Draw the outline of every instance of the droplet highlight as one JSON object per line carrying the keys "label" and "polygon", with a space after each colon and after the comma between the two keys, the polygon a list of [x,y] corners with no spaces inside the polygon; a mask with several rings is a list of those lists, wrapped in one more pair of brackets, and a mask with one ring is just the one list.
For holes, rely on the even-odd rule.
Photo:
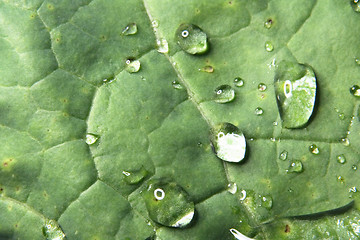
{"label": "droplet highlight", "polygon": [[258,107],[255,109],[255,115],[260,116],[264,113],[264,110],[262,108]]}
{"label": "droplet highlight", "polygon": [[194,202],[190,200],[189,196],[185,190],[174,182],[164,182],[160,180],[153,180],[148,183],[147,190],[143,192],[143,198],[145,202],[150,218],[154,221],[160,224],[165,226],[179,228],[183,227],[187,225],[192,221],[194,214]]}
{"label": "droplet highlight", "polygon": [[346,159],[344,155],[342,154],[338,155],[336,158],[338,163],[343,164],[344,164],[346,163]]}
{"label": "droplet highlight", "polygon": [[360,87],[357,85],[353,85],[350,89],[350,93],[354,96],[358,98],[360,98]]}
{"label": "droplet highlight", "polygon": [[202,29],[195,25],[191,24],[181,24],[176,31],[175,37],[177,42],[181,49],[190,54],[201,54],[205,53],[208,49],[208,44],[207,35]]}
{"label": "droplet highlight", "polygon": [[89,133],[87,133],[85,138],[85,142],[89,145],[92,145],[96,143],[96,142],[99,138],[99,136],[95,134]]}
{"label": "droplet highlight", "polygon": [[58,224],[55,220],[47,220],[46,219],[45,224],[42,228],[43,235],[45,236],[47,240],[61,240],[65,239],[65,235]]}
{"label": "droplet highlight", "polygon": [[280,116],[283,122],[282,126],[286,128],[299,128],[306,125],[313,112],[315,103],[317,85],[314,71],[309,65],[290,62],[286,61],[282,61],[279,65],[275,72],[275,91],[278,108],[279,108]]}
{"label": "droplet highlight", "polygon": [[210,140],[214,151],[217,157],[225,161],[232,162],[239,162],[244,159],[246,150],[246,143],[245,138],[242,132],[237,127],[230,123],[222,123],[215,126],[211,131],[210,136]]}
{"label": "droplet highlight", "polygon": [[222,85],[218,87],[217,87],[214,92],[214,101],[218,103],[227,103],[233,101],[235,97],[235,92],[233,88],[232,90],[232,87],[228,85]]}
{"label": "droplet highlight", "polygon": [[272,52],[274,50],[274,46],[273,45],[270,41],[266,41],[265,44],[265,50],[268,52]]}
{"label": "droplet highlight", "polygon": [[355,12],[359,13],[360,11],[360,1],[358,0],[351,0],[350,3],[350,4]]}
{"label": "droplet highlight", "polygon": [[286,171],[286,172],[291,173],[299,173],[303,171],[303,165],[301,161],[299,160],[294,160],[290,161],[290,164],[287,170]]}
{"label": "droplet highlight", "polygon": [[321,152],[320,151],[318,147],[316,146],[318,145],[313,144],[309,146],[309,150],[312,154],[317,155]]}
{"label": "droplet highlight", "polygon": [[239,87],[245,86],[244,85],[244,80],[242,78],[238,77],[236,77],[233,82],[234,82],[234,86]]}
{"label": "droplet highlight", "polygon": [[126,59],[126,68],[124,69],[130,73],[135,73],[139,71],[141,66],[141,64],[139,60],[132,60],[128,59],[127,61]]}
{"label": "droplet highlight", "polygon": [[130,23],[123,29],[122,34],[126,36],[129,35],[133,35],[137,33],[138,29],[136,23]]}

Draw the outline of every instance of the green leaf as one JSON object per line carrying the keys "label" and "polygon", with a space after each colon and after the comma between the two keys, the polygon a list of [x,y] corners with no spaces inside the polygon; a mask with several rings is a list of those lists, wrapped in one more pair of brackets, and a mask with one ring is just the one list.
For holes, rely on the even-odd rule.
{"label": "green leaf", "polygon": [[[0,6],[0,141],[0,239],[51,239],[64,233],[67,239],[235,239],[230,229],[258,239],[354,239],[360,236],[359,187],[360,103],[353,90],[360,72],[358,61],[360,54],[358,33],[360,16],[357,2],[324,0],[302,1],[271,0],[191,1],[148,0],[118,1],[92,0],[63,1],[47,0],[43,1],[3,0]],[[281,61],[310,65],[314,69],[316,80],[316,99],[312,114],[305,116],[292,110],[290,119],[281,118],[276,98],[276,70]],[[182,206],[175,198],[174,204],[157,204],[155,215],[143,197],[148,185],[155,180],[178,186],[186,200],[195,205],[195,213],[190,224],[181,228],[163,226],[155,216],[164,216],[168,208]],[[240,163],[224,162],[215,155],[210,142],[211,129],[222,123],[234,125],[246,138],[245,158]],[[198,35],[184,45],[180,40],[184,24]],[[128,26],[137,27],[129,34],[123,32]],[[162,198],[172,196],[160,190]],[[309,99],[314,103],[314,93]],[[229,95],[221,95],[225,89]]]}

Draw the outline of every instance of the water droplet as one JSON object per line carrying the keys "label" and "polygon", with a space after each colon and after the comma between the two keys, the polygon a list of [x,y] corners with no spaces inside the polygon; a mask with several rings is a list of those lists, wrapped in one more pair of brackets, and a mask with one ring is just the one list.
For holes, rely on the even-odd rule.
{"label": "water droplet", "polygon": [[229,123],[221,123],[214,127],[211,131],[210,140],[217,157],[225,161],[232,162],[239,162],[244,159],[246,148],[246,143],[245,138],[242,132],[235,126]]}
{"label": "water droplet", "polygon": [[127,61],[126,59],[126,71],[128,71],[130,73],[135,73],[139,71],[141,65],[139,60],[132,60],[128,59]]}
{"label": "water droplet", "polygon": [[230,194],[235,194],[237,191],[237,184],[235,183],[229,183],[228,186],[228,192],[232,193]]}
{"label": "water droplet", "polygon": [[345,146],[349,146],[350,144],[350,142],[348,138],[345,138],[341,139],[342,144]]}
{"label": "water droplet", "polygon": [[208,49],[207,34],[201,30],[198,26],[191,24],[181,24],[177,30],[176,31],[176,39],[179,46],[186,52],[190,54],[200,54],[205,53]]}
{"label": "water droplet", "polygon": [[85,142],[89,145],[91,145],[95,143],[99,138],[99,136],[95,134],[89,133],[87,133],[86,136]]}
{"label": "water droplet", "polygon": [[258,107],[255,109],[255,114],[259,116],[263,114],[264,112],[262,108]]}
{"label": "water droplet", "polygon": [[285,150],[281,152],[279,156],[279,159],[283,161],[285,161],[287,158],[288,154],[289,153]]}
{"label": "water droplet", "polygon": [[173,182],[168,183],[157,180],[153,180],[149,182],[147,190],[143,192],[143,196],[150,218],[154,221],[165,226],[172,227],[183,227],[189,224],[193,218],[194,214],[194,202],[191,201],[186,191],[177,184]]}
{"label": "water droplet", "polygon": [[260,206],[264,207],[268,209],[271,209],[273,204],[273,200],[271,196],[269,195],[260,195],[258,196],[260,200]]}
{"label": "water droplet", "polygon": [[313,144],[311,146],[310,144],[309,151],[313,154],[318,155],[320,152],[319,147],[318,149],[317,145]]}
{"label": "water droplet", "polygon": [[338,162],[338,163],[342,164],[346,163],[346,159],[344,155],[342,153],[340,156],[339,154],[336,158]]}
{"label": "water droplet", "polygon": [[247,194],[246,190],[242,190],[240,193],[240,198],[239,199],[240,201],[244,201],[246,199],[247,195]]}
{"label": "water droplet", "polygon": [[352,168],[355,172],[357,170],[357,166],[355,165],[353,165]]}
{"label": "water droplet", "polygon": [[355,58],[355,63],[359,65],[360,65],[360,59],[359,58]]}
{"label": "water droplet", "polygon": [[228,85],[222,85],[218,87],[214,90],[215,94],[214,101],[218,103],[227,103],[233,101],[235,97],[235,93],[234,89],[230,88],[232,87]]}
{"label": "water droplet", "polygon": [[65,239],[65,235],[58,224],[55,220],[47,220],[46,219],[45,224],[42,228],[43,235],[45,236],[47,240],[60,240]]}
{"label": "water droplet", "polygon": [[124,171],[122,172],[124,176],[124,180],[126,183],[131,185],[140,183],[141,181],[145,179],[149,172],[142,166],[141,168],[133,171]]}
{"label": "water droplet", "polygon": [[264,24],[264,27],[268,29],[270,29],[272,27],[273,21],[272,19],[267,19]]}
{"label": "water droplet", "polygon": [[349,189],[350,194],[352,191],[352,193],[356,193],[357,192],[357,188],[354,186],[350,188]]}
{"label": "water droplet", "polygon": [[345,114],[343,113],[339,113],[338,116],[340,120],[344,120],[345,118]]}
{"label": "water droplet", "polygon": [[273,126],[278,126],[278,122],[276,121],[274,121],[273,124]]}
{"label": "water droplet", "polygon": [[358,0],[354,0],[350,1],[350,3],[352,7],[355,12],[360,12],[360,1]]}
{"label": "water droplet", "polygon": [[168,43],[166,39],[162,38],[161,39],[157,39],[156,41],[157,45],[157,51],[161,53],[168,53],[169,49]]}
{"label": "water droplet", "polygon": [[172,81],[172,84],[173,88],[178,89],[183,89],[183,87],[177,80],[173,80],[175,81]]}
{"label": "water droplet", "polygon": [[285,170],[289,173],[299,173],[303,171],[303,165],[301,161],[297,160],[293,160],[289,162],[291,163],[290,164],[287,170]]}
{"label": "water droplet", "polygon": [[199,69],[199,71],[210,73],[213,73],[214,72],[214,68],[212,66],[208,65],[206,66],[205,66]]}
{"label": "water droplet", "polygon": [[132,35],[136,34],[138,29],[137,30],[137,26],[136,23],[129,23],[124,29],[122,32],[122,34],[126,36],[128,35]]}
{"label": "water droplet", "polygon": [[244,80],[242,78],[238,77],[237,76],[234,80],[234,85],[237,87],[242,87],[244,84]]}
{"label": "water droplet", "polygon": [[267,87],[266,84],[262,83],[261,82],[258,86],[258,90],[261,92],[262,92],[266,91]]}
{"label": "water droplet", "polygon": [[360,87],[357,85],[353,85],[350,89],[350,93],[354,96],[356,97],[360,97]]}
{"label": "water droplet", "polygon": [[153,20],[152,23],[152,27],[156,28],[160,25],[159,24],[157,20]]}
{"label": "water droplet", "polygon": [[252,240],[252,239],[247,237],[237,230],[233,228],[232,228],[228,230],[230,231],[230,233],[238,240]]}
{"label": "water droplet", "polygon": [[276,97],[281,119],[282,119],[284,128],[299,128],[304,126],[308,121],[314,109],[316,93],[316,87],[317,89],[315,74],[312,68],[305,64],[294,63],[285,61],[282,61],[279,65],[275,73],[275,91]]}
{"label": "water droplet", "polygon": [[270,41],[266,41],[265,44],[265,50],[269,52],[272,52],[274,50],[274,46],[273,45]]}
{"label": "water droplet", "polygon": [[337,179],[340,183],[344,183],[344,178],[342,176],[338,176]]}

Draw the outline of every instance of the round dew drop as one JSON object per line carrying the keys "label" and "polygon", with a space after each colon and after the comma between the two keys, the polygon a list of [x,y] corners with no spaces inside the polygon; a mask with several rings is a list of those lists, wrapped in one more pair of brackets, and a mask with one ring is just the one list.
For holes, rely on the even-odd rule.
{"label": "round dew drop", "polygon": [[191,24],[181,24],[176,31],[175,36],[175,38],[177,42],[181,49],[190,54],[202,54],[208,51],[208,42],[207,35],[202,29],[195,25]]}
{"label": "round dew drop", "polygon": [[320,151],[318,147],[316,146],[318,145],[313,144],[311,146],[310,144],[309,150],[312,154],[317,155],[321,152]]}
{"label": "round dew drop", "polygon": [[279,156],[279,159],[283,161],[285,161],[287,158],[288,154],[289,153],[285,150],[281,152]]}
{"label": "round dew drop", "polygon": [[272,52],[274,50],[274,46],[273,45],[270,41],[266,41],[265,44],[265,50],[268,52]]}
{"label": "round dew drop", "polygon": [[354,96],[358,98],[360,98],[360,87],[357,85],[353,85],[350,89],[350,93]]}
{"label": "round dew drop", "polygon": [[157,45],[157,51],[161,53],[168,53],[169,49],[168,43],[166,39],[162,38],[161,39],[157,39],[156,41]]}
{"label": "round dew drop", "polygon": [[232,87],[228,85],[222,85],[218,87],[217,87],[214,92],[214,101],[218,103],[227,103],[233,101],[235,97],[235,92],[233,88],[232,90]]}
{"label": "round dew drop", "polygon": [[242,87],[244,84],[244,80],[242,78],[238,77],[236,77],[233,82],[234,82],[234,86],[238,87]]}
{"label": "round dew drop", "polygon": [[267,19],[264,24],[264,27],[268,29],[270,29],[272,27],[273,21],[272,19]]}

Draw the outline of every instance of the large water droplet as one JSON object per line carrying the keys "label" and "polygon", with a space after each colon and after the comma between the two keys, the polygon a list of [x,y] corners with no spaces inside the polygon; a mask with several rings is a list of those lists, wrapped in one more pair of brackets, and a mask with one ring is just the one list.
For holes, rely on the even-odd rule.
{"label": "large water droplet", "polygon": [[45,236],[47,240],[60,240],[65,239],[65,235],[55,220],[47,220],[46,219],[45,224],[42,228],[43,235]]}
{"label": "large water droplet", "polygon": [[318,155],[320,152],[319,147],[318,149],[317,145],[313,144],[311,146],[310,144],[309,151],[313,154]]}
{"label": "large water droplet", "polygon": [[285,150],[281,152],[279,156],[279,159],[283,161],[285,161],[287,158],[288,154],[289,153]]}
{"label": "large water droplet", "polygon": [[350,3],[352,7],[355,12],[360,12],[360,1],[358,0],[351,0]]}
{"label": "large water droplet", "polygon": [[156,41],[157,45],[157,51],[161,53],[168,53],[169,49],[168,43],[166,39],[162,38],[161,39],[157,39]]}
{"label": "large water droplet", "polygon": [[340,156],[339,154],[336,158],[338,162],[338,163],[342,164],[346,163],[346,159],[344,155],[342,153]]}
{"label": "large water droplet", "polygon": [[310,116],[311,116],[315,105],[316,89],[317,88],[315,74],[313,70],[310,66],[303,64],[282,61],[279,65],[275,73],[275,91],[276,97],[281,119],[282,119],[284,128],[299,128],[304,126],[309,120]]}
{"label": "large water droplet", "polygon": [[303,171],[303,165],[301,161],[299,160],[294,160],[290,161],[290,164],[287,170],[288,173],[299,173]]}
{"label": "large water droplet", "polygon": [[272,52],[274,50],[274,46],[273,45],[270,41],[266,41],[265,44],[265,50],[269,52]]}
{"label": "large water droplet", "polygon": [[353,85],[350,89],[350,93],[354,96],[356,97],[360,97],[360,87],[357,85]]}
{"label": "large water droplet", "polygon": [[262,108],[258,107],[255,109],[255,114],[259,116],[263,114],[264,112]]}
{"label": "large water droplet", "polygon": [[268,29],[270,29],[272,27],[273,21],[272,19],[267,19],[264,23],[264,27]]}
{"label": "large water droplet", "polygon": [[343,183],[344,183],[345,180],[344,177],[340,176],[337,177],[338,182]]}
{"label": "large water droplet", "polygon": [[193,218],[194,214],[194,202],[191,201],[186,191],[177,184],[173,182],[168,183],[157,180],[153,180],[149,182],[147,190],[143,192],[143,196],[150,218],[154,221],[165,226],[172,227],[183,227],[189,224]]}
{"label": "large water droplet", "polygon": [[244,80],[242,78],[238,77],[237,76],[234,80],[234,85],[237,87],[242,87],[244,84]]}
{"label": "large water droplet", "polygon": [[122,32],[123,35],[132,35],[136,34],[138,29],[137,30],[137,26],[136,23],[129,23],[124,29]]}
{"label": "large water droplet", "polygon": [[206,66],[205,66],[199,69],[199,71],[210,73],[213,73],[214,72],[214,68],[212,66],[208,65]]}
{"label": "large water droplet", "polygon": [[173,88],[178,89],[183,89],[183,87],[177,80],[173,80],[175,81],[172,81],[172,84]]}
{"label": "large water droplet", "polygon": [[191,24],[181,24],[177,30],[176,31],[176,40],[179,46],[186,52],[190,54],[200,54],[205,53],[208,49],[207,34],[201,30],[198,26]]}
{"label": "large water droplet", "polygon": [[232,87],[228,85],[222,85],[218,87],[214,90],[215,94],[214,101],[220,103],[227,103],[233,101],[235,97],[235,92],[233,88],[232,90]]}
{"label": "large water droplet", "polygon": [[246,148],[246,143],[245,138],[242,132],[235,126],[229,123],[221,123],[213,128],[211,131],[210,138],[212,145],[217,156],[221,159],[225,161],[232,162],[239,162],[244,159]]}
{"label": "large water droplet", "polygon": [[87,136],[86,137],[85,142],[89,145],[91,145],[95,143],[99,138],[99,136],[95,134],[89,133],[85,135]]}
{"label": "large water droplet", "polygon": [[130,73],[135,73],[139,71],[141,65],[139,60],[132,60],[128,59],[127,61],[126,59],[126,71],[128,71]]}
{"label": "large water droplet", "polygon": [[258,90],[261,92],[262,92],[266,91],[267,87],[266,84],[262,83],[261,82],[258,86]]}
{"label": "large water droplet", "polygon": [[124,171],[122,172],[124,176],[124,181],[129,184],[131,185],[140,183],[141,181],[145,179],[145,178],[148,174],[148,171],[142,166],[141,168],[136,170],[130,171]]}

